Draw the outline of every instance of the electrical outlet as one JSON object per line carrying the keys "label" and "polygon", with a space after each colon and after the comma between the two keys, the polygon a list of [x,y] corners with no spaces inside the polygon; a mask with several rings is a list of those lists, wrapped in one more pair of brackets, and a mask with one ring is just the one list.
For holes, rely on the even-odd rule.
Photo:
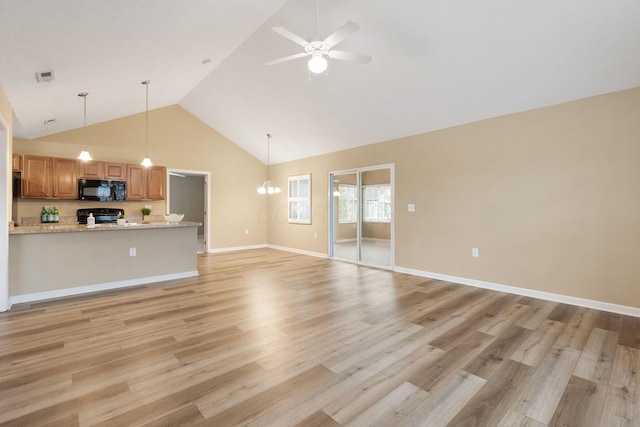
{"label": "electrical outlet", "polygon": [[314,232],[314,238],[317,239],[318,237],[318,233],[316,232]]}
{"label": "electrical outlet", "polygon": [[408,204],[408,212],[415,212],[415,204]]}
{"label": "electrical outlet", "polygon": [[472,257],[479,257],[479,249],[477,248],[472,248]]}
{"label": "electrical outlet", "polygon": [[249,233],[249,229],[245,229],[245,235],[248,235]]}
{"label": "electrical outlet", "polygon": [[129,255],[132,257],[136,256],[136,249],[135,247],[131,247],[130,249],[129,247]]}

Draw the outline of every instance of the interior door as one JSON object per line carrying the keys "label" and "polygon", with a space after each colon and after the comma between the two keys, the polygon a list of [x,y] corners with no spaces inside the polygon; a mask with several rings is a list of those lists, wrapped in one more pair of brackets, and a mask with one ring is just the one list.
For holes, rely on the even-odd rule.
{"label": "interior door", "polygon": [[390,167],[382,169],[361,171],[361,222],[360,227],[361,231],[360,252],[362,262],[370,265],[392,267],[391,248],[392,214],[391,171]]}
{"label": "interior door", "polygon": [[332,196],[332,203],[331,222],[333,226],[330,233],[331,239],[331,256],[337,258],[348,260],[356,261],[360,259],[359,252],[359,209],[358,172],[341,173],[330,174],[333,185]]}
{"label": "interior door", "polygon": [[374,167],[330,173],[329,177],[330,187],[330,229],[329,256],[332,258],[384,268],[392,269],[394,264],[393,190],[393,164]]}

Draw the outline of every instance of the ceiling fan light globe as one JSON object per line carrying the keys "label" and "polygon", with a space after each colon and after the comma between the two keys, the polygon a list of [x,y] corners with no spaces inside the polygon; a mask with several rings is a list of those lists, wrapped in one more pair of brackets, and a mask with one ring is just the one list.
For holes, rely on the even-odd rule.
{"label": "ceiling fan light globe", "polygon": [[310,60],[308,61],[308,65],[309,71],[313,73],[318,74],[325,72],[327,68],[328,64],[327,60],[320,54],[314,54]]}

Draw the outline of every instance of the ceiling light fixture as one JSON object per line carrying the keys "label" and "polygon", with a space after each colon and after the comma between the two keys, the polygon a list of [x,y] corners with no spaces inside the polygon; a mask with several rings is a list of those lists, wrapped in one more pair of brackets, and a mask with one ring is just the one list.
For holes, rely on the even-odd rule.
{"label": "ceiling light fixture", "polygon": [[149,142],[149,135],[148,128],[149,130],[148,117],[148,86],[150,82],[149,80],[144,80],[141,84],[145,85],[146,91],[146,104],[145,113],[146,135],[146,146],[145,157],[140,164],[145,167],[149,167],[153,165],[152,161],[150,159],[148,154]]}
{"label": "ceiling light fixture", "polygon": [[78,94],[78,96],[82,97],[84,101],[84,113],[83,136],[83,149],[78,157],[79,160],[84,161],[91,161],[92,157],[86,148],[86,118],[87,114],[86,113],[86,97],[88,96],[88,92],[83,92]]}
{"label": "ceiling light fixture", "polygon": [[271,181],[269,177],[270,161],[270,143],[271,135],[267,133],[268,154],[267,169],[267,173],[268,177],[261,187],[258,188],[257,191],[260,194],[273,194],[280,193],[281,189],[275,185],[275,181]]}
{"label": "ceiling light fixture", "polygon": [[312,53],[312,58],[308,62],[308,67],[309,71],[313,73],[318,74],[322,73],[326,71],[328,65],[327,61],[320,50],[317,50]]}

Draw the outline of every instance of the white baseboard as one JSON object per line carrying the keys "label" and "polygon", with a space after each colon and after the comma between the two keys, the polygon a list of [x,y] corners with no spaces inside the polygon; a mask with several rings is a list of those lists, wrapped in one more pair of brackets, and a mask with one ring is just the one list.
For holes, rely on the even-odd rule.
{"label": "white baseboard", "polygon": [[208,253],[213,253],[211,254],[229,252],[246,250],[267,248],[269,246],[266,244],[262,244],[258,245],[253,245],[247,246],[233,247],[221,248],[210,249],[206,252]]}
{"label": "white baseboard", "polygon": [[198,276],[198,270],[184,272],[147,277],[136,279],[127,280],[90,285],[64,289],[41,292],[30,294],[11,296],[10,301],[11,305],[22,303],[38,301],[82,294],[128,287],[184,278],[194,277]]}
{"label": "white baseboard", "polygon": [[484,281],[453,276],[400,267],[395,266],[395,271],[397,272],[435,279],[492,290],[535,298],[578,306],[626,315],[636,317],[640,317],[640,308],[609,303],[558,294],[511,286],[498,284]]}
{"label": "white baseboard", "polygon": [[279,250],[310,256],[322,258],[328,258],[328,255],[324,253],[313,252],[299,249],[280,246],[274,245],[268,245],[269,248]]}

